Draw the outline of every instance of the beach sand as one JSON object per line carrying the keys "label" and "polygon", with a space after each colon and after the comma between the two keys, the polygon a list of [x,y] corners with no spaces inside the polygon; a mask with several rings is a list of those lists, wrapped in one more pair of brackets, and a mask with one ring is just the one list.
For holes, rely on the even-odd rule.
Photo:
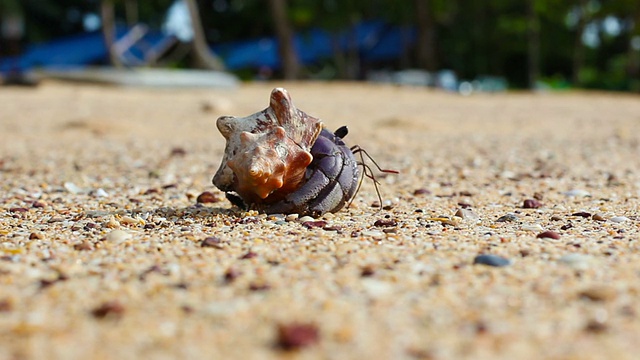
{"label": "beach sand", "polygon": [[[455,358],[578,359],[634,359],[640,351],[640,96],[589,92],[475,94],[467,97],[430,89],[356,83],[252,83],[235,90],[152,90],[45,82],[35,89],[0,87],[0,359],[278,359],[451,359]],[[266,108],[272,87],[286,86],[298,108],[323,119],[329,130],[348,124],[347,144],[363,146],[381,167],[399,171],[399,175],[379,175],[382,209],[371,181],[366,181],[350,208],[321,217],[320,227],[306,226],[293,217],[267,216],[234,208],[210,182],[223,155],[224,140],[214,125],[220,115],[245,116]],[[480,253],[508,259],[506,267],[473,264]],[[212,202],[197,203],[198,195],[208,191]]]}

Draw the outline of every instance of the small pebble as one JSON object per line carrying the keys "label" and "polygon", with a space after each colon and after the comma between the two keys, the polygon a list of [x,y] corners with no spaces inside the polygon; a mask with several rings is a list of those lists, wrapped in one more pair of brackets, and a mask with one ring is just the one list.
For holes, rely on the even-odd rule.
{"label": "small pebble", "polygon": [[222,241],[220,238],[211,236],[213,237],[206,237],[201,243],[201,247],[212,247],[217,249],[221,249],[223,248]]}
{"label": "small pebble", "polygon": [[497,222],[513,222],[518,221],[518,216],[512,213],[507,213],[509,214],[504,215],[497,219]]}
{"label": "small pebble", "polygon": [[592,216],[592,214],[587,212],[577,212],[570,215],[572,216],[579,217],[588,218]]}
{"label": "small pebble", "polygon": [[525,231],[529,231],[533,232],[542,231],[543,229],[543,227],[539,224],[526,224],[522,226],[521,225],[521,230]]}
{"label": "small pebble", "polygon": [[572,253],[570,254],[564,255],[557,261],[577,270],[585,270],[589,268],[592,261],[591,256],[577,253]]}
{"label": "small pebble", "polygon": [[313,217],[309,216],[304,216],[299,218],[298,217],[298,221],[302,223],[310,221],[314,221],[315,219]]}
{"label": "small pebble", "polygon": [[317,326],[313,324],[292,323],[290,324],[278,324],[276,345],[285,350],[293,350],[298,349],[312,345],[318,342],[320,335]]}
{"label": "small pebble", "polygon": [[299,215],[294,213],[295,214],[290,214],[286,215],[285,220],[288,222],[294,221],[298,219]]}
{"label": "small pebble", "polygon": [[125,241],[131,238],[132,236],[131,234],[123,230],[117,229],[116,229],[107,234],[106,239],[108,241],[118,243]]}
{"label": "small pebble", "polygon": [[85,192],[83,189],[71,182],[65,182],[63,186],[69,193],[76,194],[80,194]]}
{"label": "small pebble", "polygon": [[579,292],[578,297],[582,298],[597,302],[606,301],[614,299],[617,295],[615,289],[609,286],[603,285],[596,286],[590,287]]}
{"label": "small pebble", "polygon": [[587,190],[577,189],[573,189],[562,193],[566,196],[573,197],[583,197],[590,196],[589,192],[585,191]]}
{"label": "small pebble", "polygon": [[488,254],[483,254],[475,257],[472,264],[479,264],[496,267],[500,267],[507,266],[511,264],[511,260],[496,255]]}
{"label": "small pebble", "polygon": [[234,268],[230,267],[225,271],[224,276],[224,282],[228,284],[231,283],[241,275],[241,272],[237,270]]}
{"label": "small pebble", "polygon": [[546,238],[553,239],[557,240],[560,239],[560,235],[557,233],[553,231],[545,231],[541,233],[540,233],[535,237],[538,238]]}
{"label": "small pebble", "polygon": [[373,225],[377,227],[390,227],[397,226],[397,224],[396,220],[392,219],[378,219],[380,220],[376,220]]}
{"label": "small pebble", "polygon": [[326,226],[327,224],[327,222],[322,220],[318,220],[316,221],[306,221],[302,223],[303,226],[309,229],[316,228],[322,228]]}
{"label": "small pebble", "polygon": [[592,217],[593,220],[598,221],[606,221],[607,219],[601,214],[594,214]]}
{"label": "small pebble", "polygon": [[414,189],[413,195],[426,195],[431,194],[431,191],[425,188],[420,188],[415,190]]}
{"label": "small pebble", "polygon": [[97,189],[91,193],[94,197],[108,197],[109,195],[104,189],[100,188]]}
{"label": "small pebble", "polygon": [[257,257],[258,255],[257,253],[250,251],[247,252],[238,259],[251,259]]}
{"label": "small pebble", "polygon": [[44,237],[44,235],[42,233],[38,232],[32,232],[29,237],[30,240],[43,239]]}
{"label": "small pebble", "polygon": [[78,251],[88,251],[93,250],[93,246],[92,243],[86,240],[83,241],[74,245],[74,249]]}
{"label": "small pebble", "polygon": [[385,237],[385,236],[384,232],[375,230],[365,230],[360,233],[360,235],[367,237],[371,237],[375,239],[381,239]]}
{"label": "small pebble", "polygon": [[543,205],[542,204],[540,201],[533,199],[525,199],[523,203],[523,208],[530,209],[534,209],[539,208]]}
{"label": "small pebble", "polygon": [[99,319],[110,318],[120,318],[124,313],[125,309],[123,305],[117,301],[110,301],[106,302],[92,310],[91,313],[94,317]]}
{"label": "small pebble", "polygon": [[464,207],[459,209],[458,209],[454,215],[454,216],[459,217],[466,220],[479,220],[479,217],[472,209]]}
{"label": "small pebble", "polygon": [[220,200],[216,195],[211,192],[207,191],[201,193],[196,199],[197,204],[198,203],[214,203],[220,201]]}
{"label": "small pebble", "polygon": [[615,223],[621,223],[626,221],[630,219],[629,218],[622,216],[616,216],[609,219],[609,220]]}

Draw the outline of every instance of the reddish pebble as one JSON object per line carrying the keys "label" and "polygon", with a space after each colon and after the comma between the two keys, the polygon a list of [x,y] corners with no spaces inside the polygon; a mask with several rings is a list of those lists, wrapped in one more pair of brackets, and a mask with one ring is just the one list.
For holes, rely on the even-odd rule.
{"label": "reddish pebble", "polygon": [[551,231],[545,231],[541,233],[540,233],[535,237],[539,238],[543,238],[560,239],[560,235],[558,233]]}
{"label": "reddish pebble", "polygon": [[270,289],[272,287],[268,284],[263,282],[252,282],[249,286],[249,290],[252,291],[265,291]]}
{"label": "reddish pebble", "polygon": [[228,284],[232,282],[241,275],[241,272],[231,267],[227,269],[224,274],[224,282]]}
{"label": "reddish pebble", "polygon": [[39,201],[35,201],[32,205],[32,207],[37,208],[43,208],[47,205],[43,202]]}
{"label": "reddish pebble", "polygon": [[93,250],[93,246],[92,243],[86,240],[85,240],[80,243],[78,243],[74,245],[74,249],[78,251],[86,251]]}
{"label": "reddish pebble", "polygon": [[322,220],[317,220],[319,221],[306,221],[302,223],[303,226],[309,229],[318,227],[323,228],[327,225],[327,222]]}
{"label": "reddish pebble", "polygon": [[258,256],[258,254],[250,251],[239,258],[241,259],[250,259],[254,258]]}
{"label": "reddish pebble", "polygon": [[30,211],[26,208],[20,207],[13,207],[15,208],[10,208],[9,211],[13,213],[20,212],[26,212]]}
{"label": "reddish pebble", "polygon": [[171,149],[170,156],[185,156],[187,153],[185,149],[180,147],[175,147]]}
{"label": "reddish pebble", "polygon": [[0,312],[9,312],[13,310],[13,303],[8,299],[1,299],[0,302]]}
{"label": "reddish pebble", "polygon": [[206,191],[202,193],[196,198],[197,203],[214,203],[220,201],[220,200],[217,196],[212,193],[208,191]]}
{"label": "reddish pebble", "polygon": [[294,323],[290,324],[282,324],[278,326],[278,334],[277,345],[281,348],[287,350],[293,350],[313,345],[319,341],[319,332],[317,326],[312,324],[303,324]]}
{"label": "reddish pebble", "polygon": [[201,242],[201,246],[204,247],[212,247],[217,249],[221,249],[223,248],[221,239],[217,237],[207,237]]}
{"label": "reddish pebble", "polygon": [[530,209],[534,209],[538,208],[542,206],[542,203],[537,200],[533,199],[526,199],[523,204],[523,208]]}
{"label": "reddish pebble", "polygon": [[374,222],[374,226],[379,227],[387,227],[396,226],[397,224],[397,222],[393,219],[380,219]]}
{"label": "reddish pebble", "polygon": [[99,319],[103,319],[109,317],[117,318],[121,317],[124,313],[125,309],[123,305],[117,301],[110,301],[106,302],[92,310],[91,313],[93,316]]}

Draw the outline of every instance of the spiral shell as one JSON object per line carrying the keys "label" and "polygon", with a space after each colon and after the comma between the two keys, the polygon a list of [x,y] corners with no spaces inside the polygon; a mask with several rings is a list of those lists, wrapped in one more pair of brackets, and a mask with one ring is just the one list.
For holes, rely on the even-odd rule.
{"label": "spiral shell", "polygon": [[310,150],[324,127],[321,120],[311,116],[295,107],[288,92],[282,88],[275,88],[271,94],[269,107],[259,112],[243,118],[224,116],[217,119],[217,127],[227,142],[221,165],[213,179],[213,183],[224,192],[234,191],[248,204],[258,204],[273,203],[279,201],[300,187],[304,181],[305,170],[313,160]]}

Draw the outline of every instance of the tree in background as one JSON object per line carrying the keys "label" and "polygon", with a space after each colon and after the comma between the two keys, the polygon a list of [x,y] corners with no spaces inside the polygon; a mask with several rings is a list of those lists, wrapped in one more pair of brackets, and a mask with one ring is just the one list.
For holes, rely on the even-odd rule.
{"label": "tree in background", "polygon": [[300,74],[300,65],[294,45],[294,34],[288,14],[287,0],[269,0],[269,4],[274,24],[275,31],[278,41],[279,53],[281,61],[284,79],[289,80],[294,80],[298,78]]}

